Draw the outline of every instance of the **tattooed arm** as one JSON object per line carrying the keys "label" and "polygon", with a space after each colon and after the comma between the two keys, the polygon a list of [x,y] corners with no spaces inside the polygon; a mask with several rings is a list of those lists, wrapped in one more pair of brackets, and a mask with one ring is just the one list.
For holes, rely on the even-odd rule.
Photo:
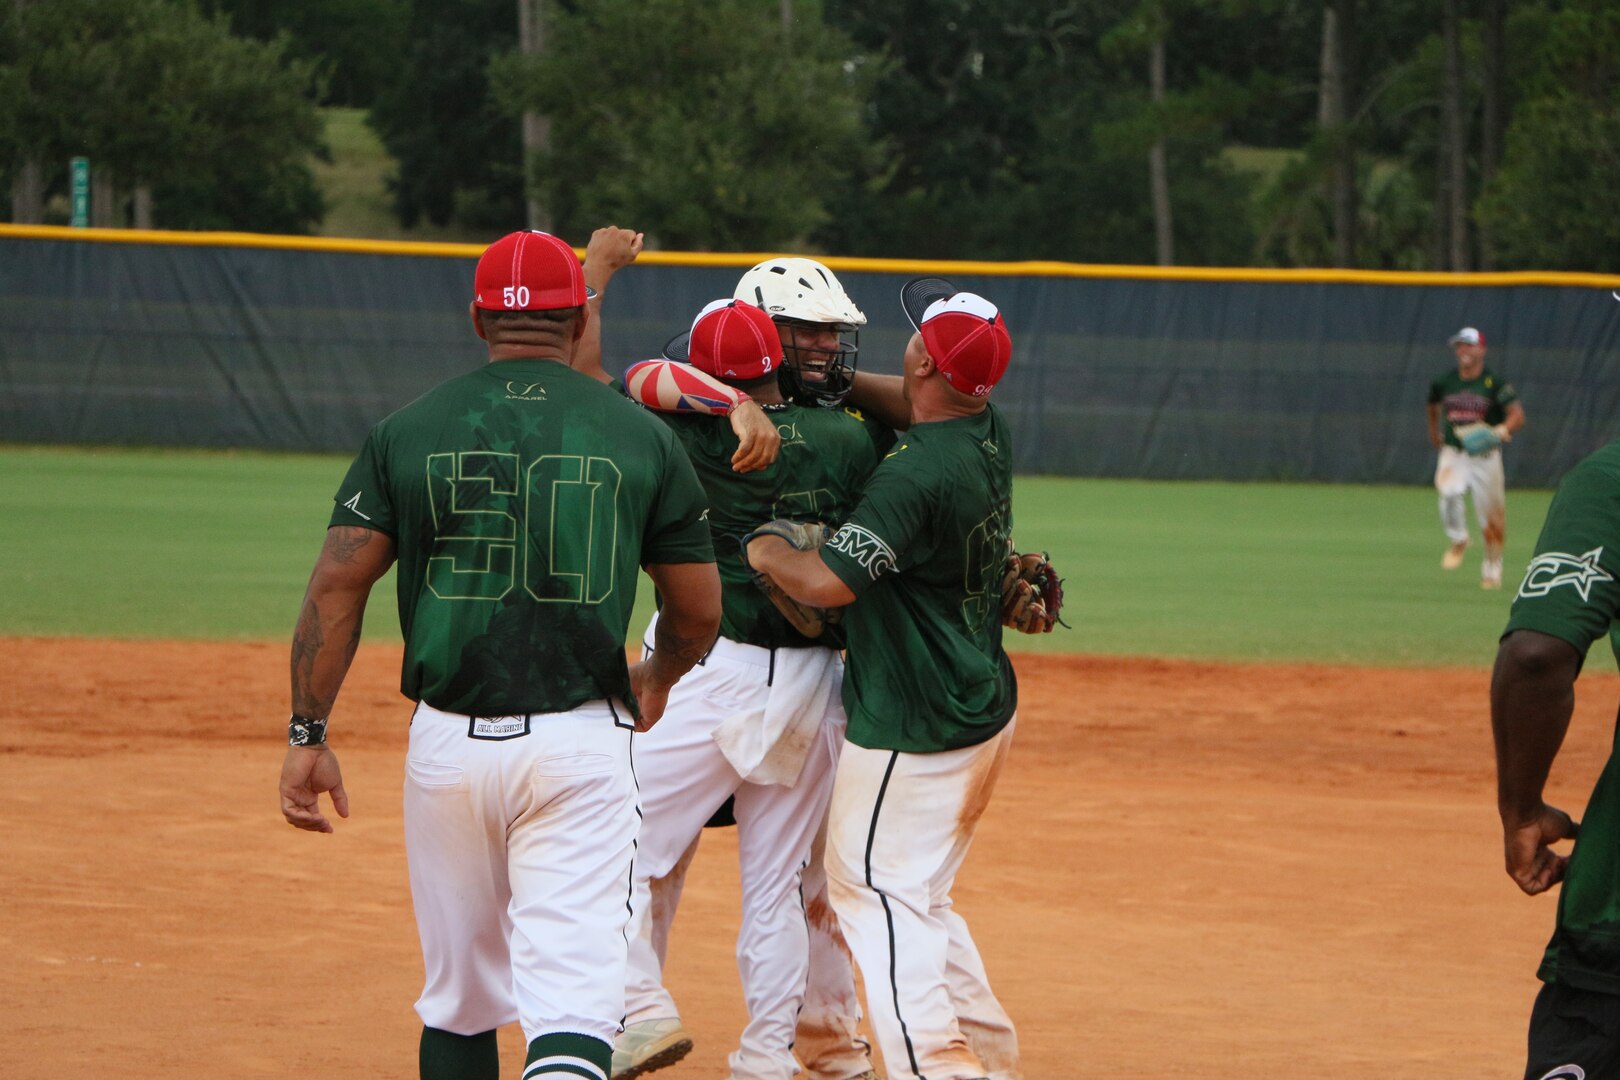
{"label": "tattooed arm", "polygon": [[705,655],[715,640],[721,617],[720,583],[716,564],[710,563],[651,564],[645,568],[658,590],[662,602],[651,656],[631,667],[631,678],[641,714],[636,729],[644,732],[656,723],[663,711],[670,687]]}
{"label": "tattooed arm", "polygon": [[[303,601],[291,649],[291,696],[293,713],[313,719],[327,718],[358,646],[366,602],[372,587],[395,560],[395,544],[390,537],[374,530],[351,526],[330,527]],[[319,812],[318,794],[329,790],[338,815],[348,817],[348,805],[335,755],[323,745],[289,747],[281,775],[280,788],[283,816],[295,827],[318,832],[333,832],[331,822]]]}

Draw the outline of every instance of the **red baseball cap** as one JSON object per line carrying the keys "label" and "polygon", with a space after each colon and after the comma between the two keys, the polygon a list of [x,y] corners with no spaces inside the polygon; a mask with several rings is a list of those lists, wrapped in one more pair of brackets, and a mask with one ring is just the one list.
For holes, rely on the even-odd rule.
{"label": "red baseball cap", "polygon": [[690,331],[673,339],[665,346],[664,355],[671,360],[686,362],[715,377],[746,382],[760,378],[779,368],[783,360],[783,347],[774,322],[767,312],[745,301],[728,298],[714,301],[705,306],[694,321]]}
{"label": "red baseball cap", "polygon": [[986,397],[1005,372],[1011,357],[1012,341],[997,306],[977,294],[959,291],[951,283],[939,278],[912,279],[902,289],[902,306],[913,325],[921,334],[929,354],[949,384],[958,391],[976,397]]}
{"label": "red baseball cap", "polygon": [[581,306],[596,293],[585,285],[581,264],[573,249],[559,237],[536,230],[525,230],[508,234],[490,245],[480,257],[475,274],[475,307],[486,310],[541,311]]}

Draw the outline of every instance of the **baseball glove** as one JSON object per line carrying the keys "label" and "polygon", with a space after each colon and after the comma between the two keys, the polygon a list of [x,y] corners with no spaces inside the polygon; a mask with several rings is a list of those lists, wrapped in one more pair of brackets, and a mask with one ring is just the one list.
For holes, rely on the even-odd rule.
{"label": "baseball glove", "polygon": [[[829,610],[800,603],[780,588],[770,576],[749,566],[751,579],[796,630],[806,638],[820,637],[828,626],[841,620],[842,609]],[[748,542],[761,535],[774,535],[783,538],[797,550],[804,551],[819,549],[832,535],[831,527],[819,522],[801,522],[784,519],[777,519],[760,526],[742,539],[745,563]]]}
{"label": "baseball glove", "polygon": [[1061,613],[1064,597],[1063,583],[1045,552],[1018,553],[1014,551],[1008,555],[1002,583],[1001,608],[1002,626],[1027,634],[1050,633],[1061,621]]}
{"label": "baseball glove", "polygon": [[1494,428],[1481,422],[1476,422],[1454,428],[1454,431],[1465,452],[1472,456],[1483,455],[1499,447],[1504,442],[1503,431],[1498,427]]}

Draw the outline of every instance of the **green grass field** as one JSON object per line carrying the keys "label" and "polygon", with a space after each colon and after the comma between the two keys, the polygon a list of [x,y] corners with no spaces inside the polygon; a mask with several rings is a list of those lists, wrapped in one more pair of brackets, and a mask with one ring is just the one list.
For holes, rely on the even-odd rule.
{"label": "green grass field", "polygon": [[[1461,571],[1445,575],[1437,565],[1443,542],[1431,489],[1317,485],[1148,482],[1022,477],[1015,487],[1016,534],[1021,546],[1047,548],[1066,574],[1070,630],[1009,642],[1017,649],[1230,659],[1301,660],[1411,666],[1490,664],[1518,575],[1522,575],[1549,498],[1544,491],[1511,491],[1507,590],[1486,593],[1478,588],[1478,543]],[[0,634],[279,640],[289,636],[346,458],[234,452],[146,451],[0,448],[0,500],[12,510],[0,523],[8,589],[0,606]],[[373,595],[367,640],[399,640],[391,574]],[[645,620],[651,590],[642,583],[639,620]]]}

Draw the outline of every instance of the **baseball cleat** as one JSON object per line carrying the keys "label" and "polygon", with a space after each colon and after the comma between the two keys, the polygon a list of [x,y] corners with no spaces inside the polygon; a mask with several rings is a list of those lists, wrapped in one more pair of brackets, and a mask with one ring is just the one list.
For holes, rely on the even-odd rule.
{"label": "baseball cleat", "polygon": [[693,1049],[693,1040],[678,1017],[630,1023],[615,1041],[611,1066],[611,1080],[632,1080],[678,1062]]}
{"label": "baseball cleat", "polygon": [[1481,579],[1481,588],[1488,590],[1500,589],[1502,586],[1502,581],[1500,577],[1486,577]]}
{"label": "baseball cleat", "polygon": [[1462,563],[1468,544],[1467,539],[1449,546],[1443,557],[1441,564],[1443,569],[1448,571],[1457,569]]}

